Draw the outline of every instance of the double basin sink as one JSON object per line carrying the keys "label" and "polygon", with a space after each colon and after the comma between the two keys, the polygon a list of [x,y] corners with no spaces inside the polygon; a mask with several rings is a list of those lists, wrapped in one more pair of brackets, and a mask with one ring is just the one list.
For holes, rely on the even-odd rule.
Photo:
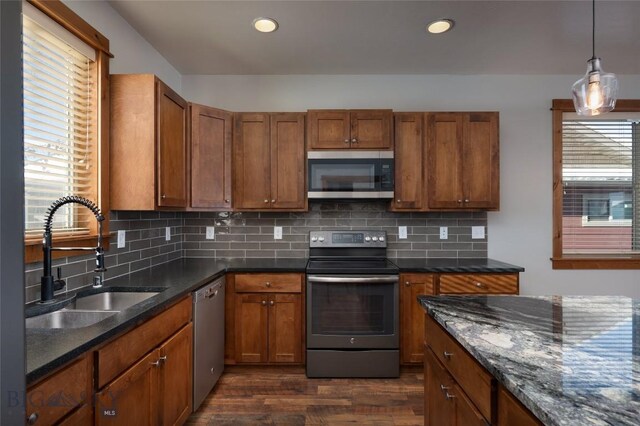
{"label": "double basin sink", "polygon": [[158,294],[157,292],[128,292],[106,291],[100,293],[83,296],[78,296],[71,301],[64,308],[51,312],[27,318],[26,323],[27,328],[50,329],[55,328],[61,329],[78,328],[90,326]]}

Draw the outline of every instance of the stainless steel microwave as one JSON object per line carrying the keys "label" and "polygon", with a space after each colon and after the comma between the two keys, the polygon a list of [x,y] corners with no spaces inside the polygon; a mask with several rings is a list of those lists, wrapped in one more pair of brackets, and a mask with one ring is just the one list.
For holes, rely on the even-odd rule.
{"label": "stainless steel microwave", "polygon": [[394,160],[393,151],[311,151],[307,153],[308,169],[308,198],[313,199],[342,198],[394,198]]}

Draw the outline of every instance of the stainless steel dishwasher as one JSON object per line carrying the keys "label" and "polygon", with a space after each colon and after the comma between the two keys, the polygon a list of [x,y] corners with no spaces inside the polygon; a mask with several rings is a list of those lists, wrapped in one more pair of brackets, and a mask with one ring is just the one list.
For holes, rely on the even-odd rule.
{"label": "stainless steel dishwasher", "polygon": [[193,294],[194,337],[193,364],[193,411],[195,412],[212,389],[223,372],[224,366],[224,319],[225,279],[222,277],[202,287]]}

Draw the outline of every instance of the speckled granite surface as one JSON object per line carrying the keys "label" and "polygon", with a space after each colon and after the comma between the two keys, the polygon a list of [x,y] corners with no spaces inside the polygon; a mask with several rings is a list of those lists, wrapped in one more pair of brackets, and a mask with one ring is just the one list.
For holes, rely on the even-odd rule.
{"label": "speckled granite surface", "polygon": [[491,373],[544,423],[550,425],[640,425],[640,300],[621,297],[596,297],[454,296],[420,296],[419,301],[429,314],[457,340]]}
{"label": "speckled granite surface", "polygon": [[[53,370],[112,337],[118,335],[157,314],[180,298],[226,272],[304,272],[308,259],[261,259],[181,259],[128,275],[107,281],[104,290],[123,291],[160,291],[159,294],[88,327],[69,329],[26,329],[26,354],[27,384],[31,383]],[[96,292],[90,289],[80,294]]]}
{"label": "speckled granite surface", "polygon": [[524,272],[524,268],[492,259],[486,258],[392,258],[391,261],[398,266],[401,272],[421,272],[444,273],[511,273]]}

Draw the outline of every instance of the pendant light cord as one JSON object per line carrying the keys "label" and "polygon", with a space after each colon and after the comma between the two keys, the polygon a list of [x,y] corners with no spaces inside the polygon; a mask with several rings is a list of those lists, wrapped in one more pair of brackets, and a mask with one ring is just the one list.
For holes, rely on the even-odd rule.
{"label": "pendant light cord", "polygon": [[595,0],[592,0],[592,59],[596,59],[595,52]]}

